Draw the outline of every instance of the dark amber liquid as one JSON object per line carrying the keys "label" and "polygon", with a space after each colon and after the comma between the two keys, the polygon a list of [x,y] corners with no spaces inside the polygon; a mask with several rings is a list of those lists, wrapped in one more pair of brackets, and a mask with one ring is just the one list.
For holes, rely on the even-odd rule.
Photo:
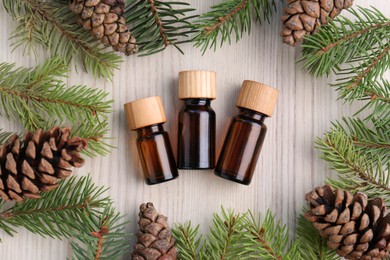
{"label": "dark amber liquid", "polygon": [[185,99],[185,105],[179,114],[178,133],[178,169],[213,169],[215,165],[215,112],[210,106],[210,99]]}
{"label": "dark amber liquid", "polygon": [[231,123],[220,154],[215,171],[216,175],[242,184],[249,185],[251,181],[253,174],[267,129],[265,124],[263,123],[266,116],[248,109],[241,108],[239,115],[233,118]]}
{"label": "dark amber liquid", "polygon": [[146,179],[146,183],[150,185],[168,181],[174,179],[178,176],[178,172],[172,150],[168,134],[163,128],[162,124],[158,124],[138,129],[137,145],[143,170]]}

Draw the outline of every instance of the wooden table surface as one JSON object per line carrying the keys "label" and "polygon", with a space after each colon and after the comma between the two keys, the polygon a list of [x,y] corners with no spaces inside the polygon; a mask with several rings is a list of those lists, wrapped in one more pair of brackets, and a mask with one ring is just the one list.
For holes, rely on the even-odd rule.
{"label": "wooden table surface", "polygon": [[[127,229],[131,232],[136,231],[138,207],[140,203],[152,201],[158,209],[169,217],[170,223],[192,221],[193,224],[200,224],[203,232],[207,230],[211,222],[213,212],[219,212],[221,205],[240,211],[250,209],[255,212],[265,212],[269,208],[290,228],[293,235],[297,217],[304,203],[304,194],[317,185],[322,185],[326,177],[332,174],[327,164],[319,158],[319,154],[313,147],[313,140],[329,129],[330,121],[352,114],[357,109],[336,101],[337,93],[326,85],[334,80],[330,78],[316,79],[303,70],[301,64],[295,64],[300,55],[300,49],[282,44],[279,35],[280,22],[277,14],[272,19],[271,24],[255,25],[250,36],[246,36],[237,44],[227,45],[215,52],[209,51],[204,55],[190,44],[183,46],[184,56],[173,48],[149,57],[127,57],[111,83],[97,80],[79,69],[79,73],[72,71],[68,84],[83,84],[107,90],[114,101],[112,114],[110,119],[111,125],[112,145],[118,147],[108,156],[89,159],[84,167],[76,171],[77,175],[91,174],[92,178],[97,184],[110,187],[109,192],[119,211],[127,215],[131,221]],[[179,71],[192,69],[217,71],[217,99],[211,103],[217,115],[217,150],[218,154],[231,117],[237,113],[235,103],[241,83],[246,79],[258,81],[280,89],[279,101],[273,117],[266,120],[268,131],[251,185],[247,186],[241,185],[216,177],[212,171],[180,171],[179,179],[151,187],[145,184],[135,144],[136,135],[128,130],[123,110],[123,104],[136,99],[154,95],[162,95],[168,121],[165,126],[170,133],[172,144],[175,150],[177,141],[177,113],[182,104],[178,99],[177,88],[177,76]],[[3,241],[0,245],[0,260],[42,259],[64,259],[72,253],[67,242],[36,236],[23,229],[18,229],[18,234],[13,238],[0,231],[0,236]],[[0,62],[14,62],[18,65],[33,66],[42,61],[45,55],[36,60],[31,56],[23,56],[21,48],[12,52],[7,38],[16,25],[6,13],[0,3]],[[367,6],[373,5],[388,16],[390,15],[389,1],[374,1],[356,0],[355,5]],[[200,13],[209,10],[209,6],[219,0],[205,1],[190,0]],[[23,130],[19,124],[1,117],[1,128],[11,131]]]}

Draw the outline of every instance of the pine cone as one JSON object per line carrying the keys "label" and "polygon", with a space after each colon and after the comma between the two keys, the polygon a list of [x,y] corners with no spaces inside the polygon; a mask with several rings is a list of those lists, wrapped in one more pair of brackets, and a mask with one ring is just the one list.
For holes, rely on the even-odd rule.
{"label": "pine cone", "polygon": [[305,198],[310,204],[311,210],[305,213],[305,219],[311,221],[322,237],[327,238],[327,244],[329,248],[337,250],[339,255],[348,259],[381,259],[389,256],[390,244],[390,214],[386,214],[386,207],[382,199],[376,198],[372,200],[368,200],[367,196],[363,193],[358,193],[353,195],[349,192],[338,189],[334,192],[330,186],[327,185],[321,188],[319,187],[313,191],[308,193]]}
{"label": "pine cone", "polygon": [[332,19],[336,17],[343,9],[346,9],[353,5],[353,0],[312,0],[308,1],[298,0],[288,0],[288,5],[284,11],[285,13],[280,20],[283,22],[282,34],[283,42],[292,46],[301,41],[305,35],[310,35],[317,31],[322,24],[326,24],[329,16]]}
{"label": "pine cone", "polygon": [[138,240],[133,252],[132,257],[133,260],[174,260],[177,256],[177,250],[175,246],[175,240],[167,223],[167,217],[159,214],[154,207],[152,203],[150,203],[140,205],[139,222],[138,220],[139,230],[137,236]]}
{"label": "pine cone", "polygon": [[18,202],[22,202],[24,198],[40,198],[39,193],[56,189],[58,180],[66,178],[72,173],[71,167],[81,167],[84,163],[84,159],[81,157],[79,152],[85,148],[87,144],[85,140],[77,137],[70,137],[71,129],[55,127],[45,132],[41,130],[32,133],[27,133],[22,141],[16,134],[8,139],[7,143],[3,144],[0,149],[0,197],[5,200],[14,200]]}
{"label": "pine cone", "polygon": [[123,52],[128,55],[138,52],[138,47],[136,43],[136,40],[126,25],[125,19],[123,15],[125,5],[123,0],[71,0],[68,7],[76,14],[79,16],[79,22],[86,30],[91,31],[93,36],[101,41],[106,46],[112,46],[115,51]]}

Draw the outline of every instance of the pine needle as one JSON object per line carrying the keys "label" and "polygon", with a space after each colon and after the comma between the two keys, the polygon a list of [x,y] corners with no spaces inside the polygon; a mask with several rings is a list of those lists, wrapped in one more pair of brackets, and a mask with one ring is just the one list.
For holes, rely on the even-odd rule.
{"label": "pine needle", "polygon": [[[332,250],[327,247],[327,241],[319,235],[319,233],[314,227],[312,223],[308,221],[304,218],[303,214],[301,214],[298,219],[297,228],[297,238],[299,246],[299,250],[301,254],[302,259],[332,260],[336,260],[340,259],[335,250]],[[306,212],[306,209],[304,207],[303,212]]]}
{"label": "pine needle", "polygon": [[177,223],[172,231],[174,236],[177,240],[176,245],[180,253],[180,259],[193,260],[199,259],[198,258],[197,254],[199,250],[202,237],[199,233],[199,225],[193,228],[191,222],[187,222],[189,223],[182,225]]}
{"label": "pine needle", "polygon": [[297,246],[294,242],[291,242],[288,234],[288,229],[278,221],[275,220],[275,215],[268,210],[263,220],[260,217],[256,218],[251,211],[248,211],[245,223],[245,228],[248,232],[246,236],[250,239],[245,245],[248,252],[248,257],[256,259],[295,259],[299,258],[299,252]]}
{"label": "pine needle", "polygon": [[98,218],[91,215],[87,216],[89,219],[85,221],[87,232],[80,232],[70,243],[73,250],[73,259],[78,259],[82,260],[87,259],[97,259],[101,260],[105,259],[109,260],[114,259],[120,259],[130,250],[129,241],[130,235],[125,233],[124,228],[127,223],[122,221],[122,217],[111,207],[106,207]]}
{"label": "pine needle", "polygon": [[216,50],[217,47],[222,46],[224,42],[232,43],[232,37],[235,37],[235,42],[238,42],[242,37],[244,33],[250,34],[252,26],[253,19],[260,23],[264,20],[270,21],[269,20],[276,8],[274,0],[228,0],[211,7],[210,11],[200,16],[193,24],[193,28],[197,33],[194,38],[195,46],[201,48],[203,54],[208,48]]}
{"label": "pine needle", "polygon": [[187,15],[195,10],[187,3],[179,1],[171,2],[155,0],[134,0],[126,8],[125,15],[127,23],[131,25],[131,31],[136,39],[139,46],[139,52],[141,56],[146,55],[151,55],[164,50],[169,46],[173,46],[181,52],[179,45],[190,41],[189,36],[193,32],[191,29],[191,21],[197,15]]}

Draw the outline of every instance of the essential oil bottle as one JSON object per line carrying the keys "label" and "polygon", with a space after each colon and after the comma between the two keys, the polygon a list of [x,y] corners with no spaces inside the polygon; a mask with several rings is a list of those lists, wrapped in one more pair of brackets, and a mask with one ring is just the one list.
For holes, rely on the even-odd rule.
{"label": "essential oil bottle", "polygon": [[242,85],[236,105],[239,109],[239,114],[233,118],[223,145],[215,170],[216,175],[232,181],[247,185],[250,184],[253,174],[265,136],[267,128],[264,122],[267,117],[271,117],[278,98],[278,90],[258,82],[245,80]]}
{"label": "essential oil bottle", "polygon": [[215,126],[216,122],[214,110],[210,106],[211,101],[216,98],[216,73],[209,71],[183,71],[179,73],[179,99],[184,100],[184,105],[179,113],[178,122],[178,169],[213,169],[215,166]]}
{"label": "essential oil bottle", "polygon": [[166,118],[161,98],[158,96],[154,96],[127,103],[124,106],[127,119],[130,130],[137,131],[137,146],[144,174],[146,179],[146,183],[150,185],[156,184],[174,179],[179,176],[168,134],[164,129],[163,125],[166,121]]}

